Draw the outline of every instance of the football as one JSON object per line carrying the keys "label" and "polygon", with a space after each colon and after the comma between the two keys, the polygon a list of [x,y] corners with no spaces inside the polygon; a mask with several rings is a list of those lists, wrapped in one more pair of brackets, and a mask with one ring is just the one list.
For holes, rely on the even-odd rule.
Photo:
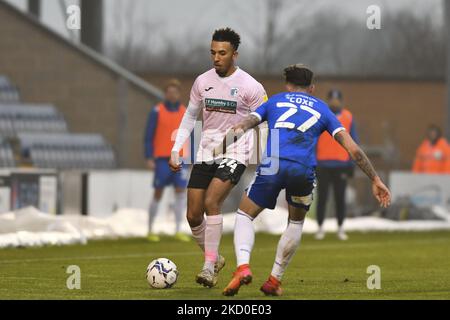
{"label": "football", "polygon": [[159,258],[154,260],[148,265],[146,275],[147,280],[149,284],[152,288],[161,289],[165,289],[173,287],[177,281],[179,273],[176,266],[174,262],[166,258]]}

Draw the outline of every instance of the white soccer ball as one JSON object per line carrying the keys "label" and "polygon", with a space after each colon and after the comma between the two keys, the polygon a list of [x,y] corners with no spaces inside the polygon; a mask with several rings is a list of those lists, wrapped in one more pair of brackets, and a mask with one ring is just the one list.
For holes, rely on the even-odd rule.
{"label": "white soccer ball", "polygon": [[154,260],[148,265],[146,275],[147,280],[150,286],[154,288],[160,289],[164,289],[171,288],[177,282],[179,271],[178,273],[177,266],[172,261],[166,258],[159,258]]}

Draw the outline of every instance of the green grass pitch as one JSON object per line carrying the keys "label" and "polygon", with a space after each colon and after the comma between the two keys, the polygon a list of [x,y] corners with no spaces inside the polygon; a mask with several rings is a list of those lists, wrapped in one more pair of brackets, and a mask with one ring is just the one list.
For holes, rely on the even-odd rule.
{"label": "green grass pitch", "polygon": [[[0,250],[0,299],[231,299],[221,295],[222,290],[229,281],[235,266],[235,260],[231,234],[222,238],[221,252],[227,259],[227,264],[221,273],[218,286],[211,289],[203,288],[194,282],[195,275],[202,267],[202,256],[195,243],[181,243],[164,236],[161,243],[149,243],[144,239],[135,239],[100,241],[92,241],[86,246],[76,245],[72,246]],[[392,233],[349,233],[350,241],[339,242],[333,234],[328,234],[325,240],[316,242],[311,235],[304,235],[300,247],[283,279],[284,299],[450,299],[450,232]],[[258,289],[267,277],[271,269],[279,236],[257,234],[251,264],[254,275],[253,284],[243,287],[235,299],[266,299]],[[177,264],[180,274],[177,284],[172,289],[158,290],[149,288],[144,276],[147,265],[153,258],[168,257]],[[68,265],[78,265],[81,269],[81,290],[68,290],[65,282],[69,276],[66,272]],[[371,264],[381,267],[381,289],[369,290],[366,285],[368,276],[367,269]]]}

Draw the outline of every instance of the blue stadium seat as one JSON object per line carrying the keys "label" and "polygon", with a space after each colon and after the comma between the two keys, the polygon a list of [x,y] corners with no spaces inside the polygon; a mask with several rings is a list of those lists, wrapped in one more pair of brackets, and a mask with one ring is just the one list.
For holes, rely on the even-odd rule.
{"label": "blue stadium seat", "polygon": [[61,133],[65,133],[68,131],[67,124],[64,118],[57,110],[54,106],[42,104],[24,104],[0,103],[0,134],[6,137],[15,138],[20,133],[32,132]]}
{"label": "blue stadium seat", "polygon": [[0,102],[18,102],[20,101],[20,97],[18,89],[9,81],[8,77],[4,76],[5,75],[0,75]]}
{"label": "blue stadium seat", "polygon": [[111,169],[117,167],[114,151],[101,135],[95,134],[68,134],[68,126],[63,116],[52,104],[30,104],[20,103],[19,92],[6,76],[0,75],[0,167],[16,167],[14,154],[10,141],[19,141],[22,158],[27,159],[36,167],[41,168],[66,169]]}
{"label": "blue stadium seat", "polygon": [[117,167],[114,151],[110,145],[105,141],[101,135],[95,134],[39,134],[21,133],[19,136],[23,155],[29,157],[35,167],[44,168],[69,169],[112,169]]}

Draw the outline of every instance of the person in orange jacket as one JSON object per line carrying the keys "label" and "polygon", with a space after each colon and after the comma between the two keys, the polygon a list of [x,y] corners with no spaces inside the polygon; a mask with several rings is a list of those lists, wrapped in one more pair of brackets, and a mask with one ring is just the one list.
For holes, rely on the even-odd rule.
{"label": "person in orange jacket", "polygon": [[[326,205],[328,197],[329,190],[332,186],[334,193],[336,214],[338,225],[337,237],[341,240],[349,239],[344,230],[343,226],[346,214],[346,206],[345,197],[348,179],[353,175],[354,164],[347,151],[328,134],[325,131],[319,138],[316,150],[317,162],[318,201],[316,216],[318,225],[318,230],[315,237],[318,240],[322,240],[325,236],[323,225],[325,218]],[[328,94],[328,104],[330,108],[342,125],[355,141],[359,142],[354,119],[352,113],[344,107],[342,91],[335,89],[331,89]]]}
{"label": "person in orange jacket", "polygon": [[188,169],[187,165],[183,165],[183,169],[179,172],[175,173],[171,171],[167,163],[170,157],[173,144],[172,137],[173,133],[178,129],[186,109],[184,105],[180,103],[181,91],[181,85],[178,80],[172,79],[165,85],[165,100],[154,107],[149,113],[145,134],[144,144],[145,148],[145,156],[147,160],[147,167],[154,172],[154,182],[153,180],[154,194],[149,210],[148,240],[152,242],[156,242],[160,241],[159,236],[153,232],[153,225],[158,212],[160,201],[162,197],[164,189],[168,186],[173,186],[175,189],[175,193],[173,209],[175,214],[176,230],[175,238],[181,241],[190,241],[190,237],[180,231],[183,215],[186,205],[186,193]]}
{"label": "person in orange jacket", "polygon": [[417,149],[412,171],[415,173],[436,174],[450,174],[450,146],[447,141],[442,135],[441,129],[435,125],[430,125],[427,131],[427,137]]}

